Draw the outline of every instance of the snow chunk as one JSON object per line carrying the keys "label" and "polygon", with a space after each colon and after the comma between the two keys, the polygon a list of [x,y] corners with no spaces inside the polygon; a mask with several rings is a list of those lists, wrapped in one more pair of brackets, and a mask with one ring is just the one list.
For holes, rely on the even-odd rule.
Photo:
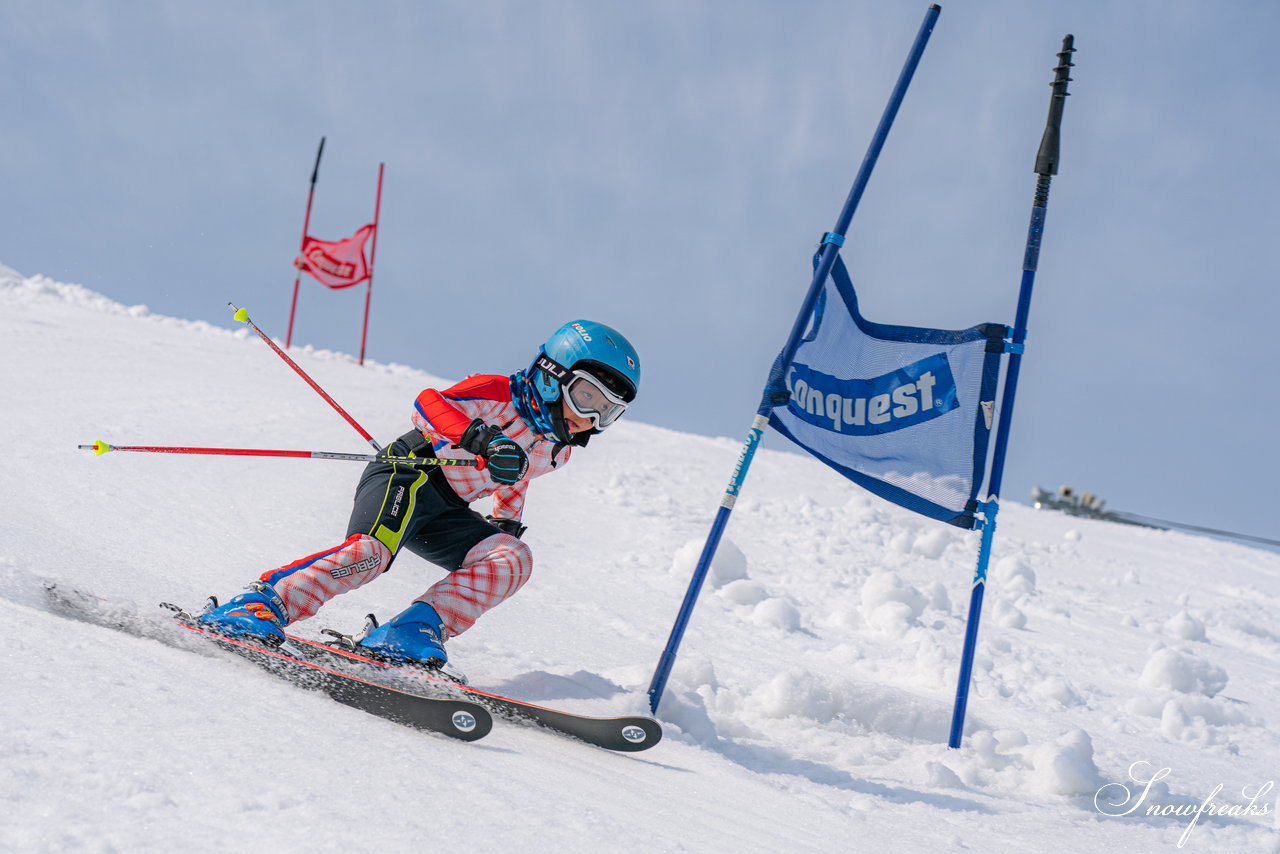
{"label": "snow chunk", "polygon": [[1072,796],[1093,795],[1104,784],[1093,757],[1093,747],[1091,737],[1083,729],[1075,729],[1049,745],[1043,745],[1035,751],[1033,760],[1034,770],[1031,777],[1033,785],[1040,791],[1049,794]]}
{"label": "snow chunk", "polygon": [[928,774],[927,785],[934,788],[962,789],[967,788],[957,773],[947,766],[935,761],[929,761],[925,763],[925,768]]}
{"label": "snow chunk", "polygon": [[790,602],[782,598],[768,598],[758,604],[752,614],[752,621],[760,625],[776,627],[790,632],[800,629],[800,614],[797,608]]}
{"label": "snow chunk", "polygon": [[708,746],[714,746],[719,740],[720,736],[707,708],[707,701],[721,687],[711,659],[695,654],[678,659],[672,671],[670,681],[658,707],[658,717],[666,723],[673,725],[696,742]]}
{"label": "snow chunk", "polygon": [[1006,628],[1017,629],[1024,629],[1027,623],[1027,618],[1025,613],[1010,601],[1002,599],[996,602],[994,610],[994,618],[998,625]]}
{"label": "snow chunk", "polygon": [[903,621],[913,625],[922,613],[926,602],[924,595],[916,588],[900,579],[897,575],[889,572],[881,572],[870,576],[862,587],[861,598],[864,614],[872,623],[877,621],[872,617],[885,605],[897,606],[891,610]]}
{"label": "snow chunk", "polygon": [[719,736],[707,710],[705,701],[699,694],[691,692],[677,693],[668,690],[664,695],[658,709],[659,718],[667,725],[674,726],[697,743],[713,746],[719,741]]}
{"label": "snow chunk", "polygon": [[1164,633],[1173,637],[1190,641],[1202,641],[1206,639],[1205,625],[1202,621],[1183,610],[1166,622],[1163,626]]}
{"label": "snow chunk", "polygon": [[1065,707],[1073,707],[1083,705],[1083,699],[1066,680],[1060,676],[1051,676],[1031,687],[1031,693],[1040,698],[1057,702]]}
{"label": "snow chunk", "polygon": [[715,691],[720,685],[712,660],[704,656],[690,655],[678,660],[673,672],[673,679],[681,686],[691,690],[696,690],[705,687]]}
{"label": "snow chunk", "polygon": [[755,606],[769,597],[766,588],[758,582],[747,579],[740,579],[730,582],[720,589],[719,594],[727,600],[736,604],[748,606]]}
{"label": "snow chunk", "polygon": [[1207,746],[1229,743],[1230,738],[1224,727],[1241,726],[1266,727],[1265,722],[1245,713],[1241,707],[1223,698],[1211,698],[1194,694],[1177,694],[1160,706],[1158,701],[1149,702],[1145,708],[1139,708],[1137,704],[1131,704],[1132,709],[1160,719],[1160,733],[1170,740]]}
{"label": "snow chunk", "polygon": [[896,601],[890,601],[877,606],[868,616],[868,625],[889,635],[902,636],[912,627],[917,624],[916,616],[911,607],[905,603]]}
{"label": "snow chunk", "polygon": [[751,700],[756,709],[767,717],[778,719],[794,716],[798,716],[823,722],[831,721],[837,712],[837,702],[828,686],[811,674],[803,671],[792,670],[779,673],[771,680],[752,692]]}
{"label": "snow chunk", "polygon": [[1036,575],[1034,571],[1022,557],[1011,556],[999,560],[995,565],[991,573],[993,578],[997,582],[1001,591],[1013,596],[1034,593],[1036,585]]}
{"label": "snow chunk", "polygon": [[1209,697],[1215,696],[1227,685],[1228,675],[1224,669],[1192,654],[1180,652],[1170,648],[1160,648],[1153,653],[1144,668],[1139,680],[1142,685],[1152,688],[1170,690],[1191,694],[1202,694]]}
{"label": "snow chunk", "polygon": [[1028,744],[1028,738],[1025,733],[1020,730],[1012,729],[1003,729],[992,732],[992,736],[1000,749],[1007,752],[1026,747]]}
{"label": "snow chunk", "polygon": [[[713,587],[718,589],[734,581],[748,578],[747,558],[740,548],[730,540],[726,538],[721,540],[708,572],[708,580]],[[695,571],[706,541],[699,539],[689,541],[677,550],[674,556],[671,570],[672,574],[689,576]]]}
{"label": "snow chunk", "polygon": [[952,541],[952,537],[949,531],[941,527],[936,527],[917,537],[911,547],[911,551],[918,555],[933,559],[940,559]]}
{"label": "snow chunk", "polygon": [[928,606],[933,609],[949,614],[951,613],[952,604],[946,588],[941,582],[934,582],[927,588]]}

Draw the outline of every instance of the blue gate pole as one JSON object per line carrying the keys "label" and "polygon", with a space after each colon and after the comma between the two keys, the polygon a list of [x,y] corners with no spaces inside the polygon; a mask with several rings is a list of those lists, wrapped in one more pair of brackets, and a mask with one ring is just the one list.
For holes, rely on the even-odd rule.
{"label": "blue gate pole", "polygon": [[754,419],[691,580],[679,612],[648,689],[651,711],[656,714],[681,642],[712,561],[768,421],[768,415],[775,405],[767,392],[780,381],[794,356],[820,293],[833,266],[855,211],[928,41],[941,8],[934,3],[929,8],[833,231],[825,235],[818,263],[806,297],[782,352],[773,367],[765,395]]}
{"label": "blue gate pole", "polygon": [[1045,222],[1051,176],[1057,174],[1061,122],[1074,49],[1072,34],[1064,37],[1053,84],[1049,113],[1035,165],[1038,178],[1024,255],[1024,263],[1012,340],[1000,410],[986,501],[978,504],[983,520],[981,541],[972,590],[949,741],[949,748],[957,748],[961,745],[987,574],[998,511],[998,496],[1000,492],[1034,282]]}

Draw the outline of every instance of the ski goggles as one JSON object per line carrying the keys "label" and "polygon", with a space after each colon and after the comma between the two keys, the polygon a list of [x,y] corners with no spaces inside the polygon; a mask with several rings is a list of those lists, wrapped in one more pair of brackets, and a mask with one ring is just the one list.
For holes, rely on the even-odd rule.
{"label": "ski goggles", "polygon": [[580,370],[575,370],[564,387],[566,401],[573,413],[582,418],[589,418],[597,430],[603,430],[614,422],[626,411],[628,404],[625,400],[606,388],[599,379],[587,372]]}

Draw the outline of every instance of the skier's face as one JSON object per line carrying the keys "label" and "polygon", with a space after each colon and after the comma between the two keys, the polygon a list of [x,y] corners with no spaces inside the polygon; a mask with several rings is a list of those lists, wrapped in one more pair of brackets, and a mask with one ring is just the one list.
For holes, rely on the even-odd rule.
{"label": "skier's face", "polygon": [[601,376],[584,368],[574,368],[567,379],[562,381],[562,402],[561,413],[566,429],[570,435],[599,432],[603,431],[625,413],[628,407],[628,400],[622,390],[616,387],[623,384],[616,379],[610,380],[609,375]]}

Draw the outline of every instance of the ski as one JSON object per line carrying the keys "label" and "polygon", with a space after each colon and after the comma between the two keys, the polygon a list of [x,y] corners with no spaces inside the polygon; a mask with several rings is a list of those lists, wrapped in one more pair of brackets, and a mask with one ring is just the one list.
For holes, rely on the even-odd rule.
{"label": "ski", "polygon": [[463,697],[508,718],[532,723],[605,749],[626,752],[643,751],[655,745],[663,738],[661,725],[649,716],[594,717],[550,708],[474,688],[453,679],[435,669],[396,663],[362,654],[352,640],[332,632],[352,649],[287,634],[286,648],[299,657],[317,661],[340,661],[368,672],[388,674],[436,693]]}
{"label": "ski", "polygon": [[659,722],[647,716],[595,717],[554,709],[467,686],[438,670],[392,663],[339,647],[291,635],[283,646],[277,647],[222,635],[199,625],[192,614],[176,606],[166,605],[177,619],[146,616],[129,603],[117,602],[47,582],[43,588],[53,611],[63,616],[150,639],[192,652],[222,649],[233,651],[279,677],[305,688],[320,690],[337,701],[396,722],[466,740],[476,740],[491,731],[492,712],[512,720],[529,722],[605,749],[627,752],[646,750],[659,742],[663,734]]}
{"label": "ski", "polygon": [[[288,651],[244,638],[237,638],[212,631],[199,625],[192,614],[176,606],[166,604],[162,606],[174,612],[174,620],[152,620],[125,606],[78,590],[64,588],[50,582],[43,587],[54,613],[131,634],[158,640],[182,649],[197,650],[205,644],[235,652],[272,674],[300,687],[321,692],[338,702],[397,723],[466,741],[481,739],[492,729],[492,716],[486,708],[464,698],[421,696],[328,667],[319,662],[293,655]],[[194,645],[184,640],[195,636],[201,640]]]}
{"label": "ski", "polygon": [[179,625],[245,657],[269,672],[302,687],[320,691],[340,703],[407,726],[436,732],[465,741],[478,740],[488,734],[492,727],[492,718],[486,709],[470,701],[444,697],[425,697],[355,676],[291,654],[285,650],[212,631],[196,623],[193,615],[172,605],[162,604],[175,612]]}

